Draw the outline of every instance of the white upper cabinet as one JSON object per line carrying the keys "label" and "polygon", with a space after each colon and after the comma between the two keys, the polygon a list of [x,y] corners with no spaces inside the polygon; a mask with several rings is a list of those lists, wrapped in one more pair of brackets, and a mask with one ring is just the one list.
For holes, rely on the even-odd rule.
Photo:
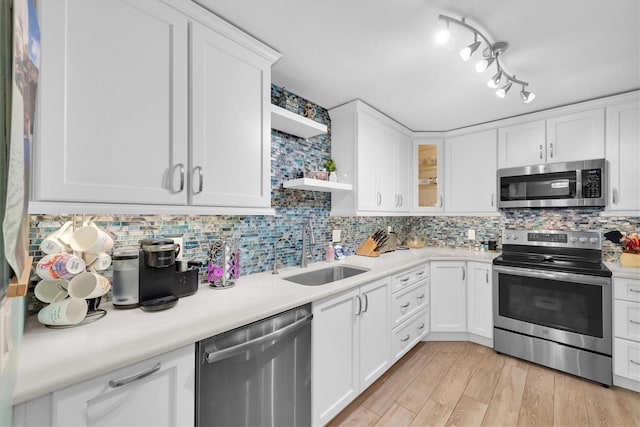
{"label": "white upper cabinet", "polygon": [[347,214],[366,215],[407,213],[410,208],[410,198],[408,186],[410,173],[408,162],[410,146],[409,131],[387,117],[360,101],[354,101],[329,111],[332,122],[332,157],[336,163],[339,175],[346,173],[353,181],[354,189],[353,193],[332,193],[332,214]]}
{"label": "white upper cabinet", "polygon": [[185,205],[230,208],[269,208],[270,201],[270,66],[278,57],[277,53],[191,2],[164,2],[153,0],[105,0],[88,2],[83,0],[39,1],[42,45],[36,140],[34,147],[34,202],[93,202],[153,213],[153,205],[174,206],[174,212],[185,212]]}
{"label": "white upper cabinet", "polygon": [[418,136],[413,139],[412,164],[412,179],[411,183],[412,195],[412,212],[442,212],[444,208],[444,142],[442,138],[434,137],[424,137]]}
{"label": "white upper cabinet", "polygon": [[243,207],[269,207],[271,191],[270,180],[270,124],[264,127],[264,123],[270,123],[270,62],[236,43],[225,36],[202,25],[194,22],[191,33],[192,63],[191,71],[192,93],[192,125],[193,135],[190,166],[190,203],[197,205]]}
{"label": "white upper cabinet", "polygon": [[451,137],[446,139],[445,155],[446,159],[445,166],[446,174],[445,183],[446,192],[445,207],[447,212],[497,212],[496,188],[497,138],[496,129]]}
{"label": "white upper cabinet", "polygon": [[608,161],[610,185],[609,198],[609,209],[613,211],[640,211],[640,104],[636,93],[634,101],[608,107],[606,112],[607,116],[606,157]]}
{"label": "white upper cabinet", "polygon": [[187,39],[187,19],[174,9],[155,0],[127,1],[106,0],[97,2],[78,0],[54,1],[38,1],[41,30],[41,69],[38,91],[38,125],[35,131],[34,158],[34,195],[36,200],[121,203],[187,204],[186,186],[181,185],[180,173],[187,167],[187,76],[188,62]]}
{"label": "white upper cabinet", "polygon": [[574,161],[604,158],[605,153],[604,132],[604,108],[596,109],[561,115],[541,120],[499,128],[498,145],[499,159],[498,164],[499,168],[523,166],[545,163],[550,163]]}

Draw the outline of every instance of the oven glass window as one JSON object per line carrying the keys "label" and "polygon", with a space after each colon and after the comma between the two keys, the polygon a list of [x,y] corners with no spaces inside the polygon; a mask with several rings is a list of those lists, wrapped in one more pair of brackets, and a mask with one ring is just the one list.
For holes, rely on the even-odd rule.
{"label": "oven glass window", "polygon": [[499,312],[500,316],[548,327],[601,338],[603,337],[603,320],[602,287],[599,286],[505,274],[499,274]]}

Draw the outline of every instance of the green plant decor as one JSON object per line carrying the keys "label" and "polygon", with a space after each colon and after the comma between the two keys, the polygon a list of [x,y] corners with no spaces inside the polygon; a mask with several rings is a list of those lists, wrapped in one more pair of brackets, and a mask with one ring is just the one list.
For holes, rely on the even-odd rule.
{"label": "green plant decor", "polygon": [[327,171],[330,172],[335,172],[336,170],[336,165],[333,159],[331,158],[330,158],[324,162],[324,166]]}

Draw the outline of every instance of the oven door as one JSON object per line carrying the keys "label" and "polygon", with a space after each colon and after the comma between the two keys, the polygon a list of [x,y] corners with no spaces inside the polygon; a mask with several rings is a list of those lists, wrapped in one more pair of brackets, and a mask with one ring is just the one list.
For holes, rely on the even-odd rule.
{"label": "oven door", "polygon": [[565,344],[571,346],[604,354],[611,355],[612,340],[611,333],[611,278],[605,277],[493,265],[493,292],[494,326],[503,329]]}

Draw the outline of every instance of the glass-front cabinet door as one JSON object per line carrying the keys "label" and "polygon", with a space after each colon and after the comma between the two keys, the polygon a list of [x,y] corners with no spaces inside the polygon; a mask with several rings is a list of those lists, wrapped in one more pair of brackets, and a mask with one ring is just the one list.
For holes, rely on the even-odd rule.
{"label": "glass-front cabinet door", "polygon": [[443,210],[444,202],[443,190],[444,186],[443,177],[443,165],[444,155],[443,150],[444,144],[442,138],[424,137],[426,138],[414,138],[413,143],[413,210],[418,212],[422,211],[427,212],[431,211],[438,212]]}

